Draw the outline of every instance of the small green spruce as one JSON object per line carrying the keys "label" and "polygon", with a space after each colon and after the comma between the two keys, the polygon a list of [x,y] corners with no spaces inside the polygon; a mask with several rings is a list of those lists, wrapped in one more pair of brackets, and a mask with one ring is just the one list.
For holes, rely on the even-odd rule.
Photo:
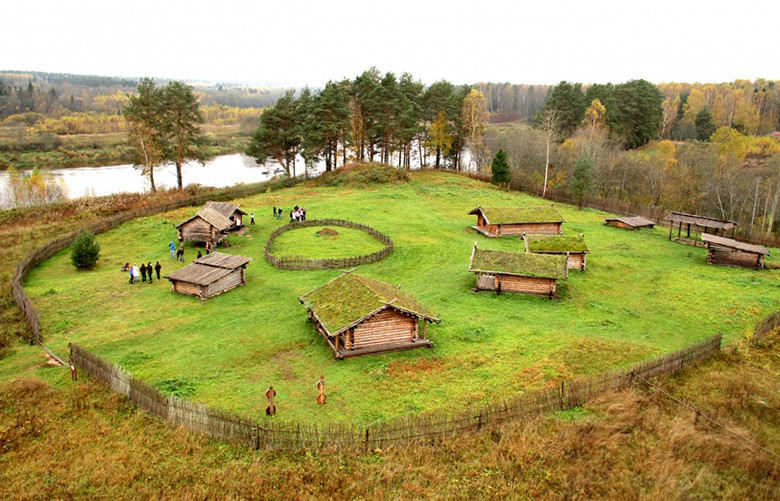
{"label": "small green spruce", "polygon": [[72,264],[78,269],[89,269],[93,267],[99,258],[100,246],[95,240],[95,235],[91,232],[87,230],[83,230],[76,238],[72,244],[71,259]]}
{"label": "small green spruce", "polygon": [[506,154],[503,149],[499,149],[494,158],[491,166],[493,182],[500,185],[507,184],[510,182],[511,178],[509,167]]}
{"label": "small green spruce", "polygon": [[578,206],[582,208],[584,201],[588,198],[592,191],[593,187],[593,161],[587,153],[583,153],[577,160],[575,166],[570,185],[571,192],[577,202]]}

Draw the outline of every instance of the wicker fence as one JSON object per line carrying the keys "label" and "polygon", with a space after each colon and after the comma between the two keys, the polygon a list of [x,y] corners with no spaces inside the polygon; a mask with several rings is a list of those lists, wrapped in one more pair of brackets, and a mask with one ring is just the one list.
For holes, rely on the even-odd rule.
{"label": "wicker fence", "polygon": [[[390,237],[366,225],[345,220],[335,219],[318,219],[293,222],[278,228],[272,232],[265,246],[264,256],[268,262],[279,269],[288,270],[314,270],[348,268],[379,261],[388,256],[393,250],[393,242]],[[350,228],[364,231],[383,243],[385,247],[381,250],[373,253],[344,258],[324,259],[309,259],[297,256],[291,257],[278,257],[272,254],[270,249],[276,237],[285,232],[301,228],[317,226],[334,226]]]}
{"label": "wicker fence", "polygon": [[270,181],[210,191],[169,202],[140,208],[114,215],[52,240],[30,252],[26,257],[17,264],[11,282],[12,294],[17,305],[26,319],[30,332],[30,342],[42,343],[42,339],[39,312],[24,290],[22,284],[28,272],[42,262],[71,245],[73,241],[80,231],[86,229],[96,234],[104,232],[137,218],[149,216],[187,206],[202,204],[209,200],[229,200],[255,194],[265,190],[272,186],[282,184],[288,185],[293,181],[287,180],[280,181]]}
{"label": "wicker fence", "polygon": [[272,417],[259,421],[236,414],[218,410],[182,398],[168,397],[140,380],[133,378],[118,366],[111,364],[75,345],[70,345],[72,361],[80,369],[103,382],[113,390],[126,396],[140,408],[173,424],[217,438],[251,447],[288,450],[327,448],[368,450],[393,445],[404,445],[423,442],[435,442],[463,431],[476,431],[486,426],[494,426],[509,420],[534,416],[544,413],[574,408],[607,392],[629,387],[637,376],[649,378],[671,375],[688,365],[713,356],[721,349],[721,335],[716,335],[690,347],[620,370],[606,373],[594,378],[582,378],[522,394],[510,399],[452,413],[428,413],[366,425],[355,423],[334,423],[323,425],[299,422],[284,422]]}

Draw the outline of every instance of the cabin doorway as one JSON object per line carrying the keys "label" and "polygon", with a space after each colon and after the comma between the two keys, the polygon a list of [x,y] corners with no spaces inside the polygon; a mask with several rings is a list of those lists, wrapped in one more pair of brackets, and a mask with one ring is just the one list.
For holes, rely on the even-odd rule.
{"label": "cabin doorway", "polygon": [[478,275],[477,282],[477,288],[480,290],[496,290],[496,279],[495,275],[481,274],[483,275]]}

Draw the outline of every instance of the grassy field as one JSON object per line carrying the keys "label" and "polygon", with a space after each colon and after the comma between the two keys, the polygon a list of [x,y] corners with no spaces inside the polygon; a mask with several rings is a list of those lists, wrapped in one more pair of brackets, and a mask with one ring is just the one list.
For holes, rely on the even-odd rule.
{"label": "grassy field", "polygon": [[326,228],[325,226],[316,226],[297,229],[285,232],[275,238],[269,251],[278,258],[299,256],[309,259],[327,259],[344,258],[377,252],[383,249],[385,245],[364,231],[339,226],[327,227],[332,231],[336,231],[335,235],[320,232]]}
{"label": "grassy field", "polygon": [[[370,189],[316,187],[313,183],[238,201],[244,210],[266,215],[243,236],[230,236],[231,246],[220,250],[252,257],[245,286],[205,302],[171,293],[167,283],[129,285],[119,269],[124,262],[161,261],[164,275],[183,265],[168,258],[167,242],[175,236],[173,225],[197,212],[190,208],[132,222],[99,237],[102,258],[94,272],[75,272],[65,251],[31,272],[26,288],[41,310],[48,345],[63,354],[69,341],[79,343],[165,391],[219,407],[261,417],[265,404],[262,392],[271,384],[277,389],[277,416],[315,421],[384,419],[412,412],[445,410],[499,398],[580,375],[592,374],[680,347],[719,332],[732,339],[749,329],[760,318],[780,307],[780,273],[707,266],[705,250],[668,242],[664,229],[631,232],[603,226],[604,213],[557,206],[566,220],[565,233],[584,234],[591,250],[586,273],[573,272],[560,288],[561,301],[510,294],[472,293],[476,278],[466,271],[474,240],[483,248],[521,251],[520,239],[486,239],[469,228],[475,218],[466,214],[476,206],[535,206],[541,201],[443,172],[414,172],[411,182]],[[339,271],[280,271],[263,261],[263,247],[269,233],[284,222],[271,219],[271,206],[305,205],[309,219],[332,217],[368,224],[393,238],[396,250],[385,260],[358,268],[357,273],[401,285],[444,321],[427,331],[436,348],[338,361],[313,328],[296,298],[337,275]],[[328,406],[317,406],[315,382],[323,374],[328,384]],[[314,242],[319,247],[320,239],[302,234],[300,242]],[[19,369],[13,362],[0,368],[4,372]],[[191,261],[197,252],[190,247],[186,255]],[[304,247],[293,240],[286,245]]]}

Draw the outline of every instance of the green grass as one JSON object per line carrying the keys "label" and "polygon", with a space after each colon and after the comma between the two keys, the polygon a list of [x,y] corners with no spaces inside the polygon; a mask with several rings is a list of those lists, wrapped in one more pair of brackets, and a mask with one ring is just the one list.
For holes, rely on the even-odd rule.
{"label": "green grass", "polygon": [[339,226],[327,227],[336,231],[338,235],[322,235],[318,234],[326,227],[319,226],[294,229],[283,233],[275,238],[269,251],[278,258],[288,258],[296,256],[311,259],[326,259],[345,258],[377,252],[384,248],[384,244],[364,231]]}
{"label": "green grass", "polygon": [[[482,248],[523,251],[521,238],[487,239],[471,230],[475,204],[526,207],[542,205],[537,199],[443,172],[413,173],[411,182],[374,188],[317,187],[312,183],[239,201],[243,209],[263,215],[245,236],[232,235],[223,251],[255,258],[247,268],[247,285],[206,301],[172,293],[167,283],[129,285],[120,268],[125,261],[161,261],[164,275],[183,265],[168,258],[167,243],[175,235],[173,225],[196,213],[197,208],[182,209],[158,216],[140,219],[99,236],[102,257],[94,271],[78,272],[69,264],[67,249],[34,270],[27,279],[27,290],[41,310],[45,340],[56,351],[65,354],[68,342],[76,342],[161,389],[185,394],[194,400],[261,418],[266,403],[262,393],[272,384],[277,391],[277,418],[319,422],[387,419],[408,413],[454,409],[480,402],[491,401],[581,375],[593,374],[685,346],[718,332],[733,339],[780,305],[780,272],[715,267],[706,264],[706,250],[669,242],[665,229],[629,232],[603,225],[604,213],[556,205],[566,220],[565,232],[586,233],[591,253],[587,272],[573,275],[559,286],[560,301],[521,295],[472,294],[476,278],[466,270],[474,241]],[[358,267],[356,273],[401,286],[443,322],[427,329],[435,348],[335,361],[327,344],[308,321],[305,309],[296,298],[342,273],[336,270],[302,272],[277,270],[263,259],[263,247],[270,233],[284,222],[271,218],[271,206],[289,205],[290,199],[306,206],[310,216],[349,219],[369,225],[393,238],[396,250],[383,261]],[[315,383],[322,374],[327,381],[328,405],[317,406]],[[188,248],[188,262],[197,252]]]}

